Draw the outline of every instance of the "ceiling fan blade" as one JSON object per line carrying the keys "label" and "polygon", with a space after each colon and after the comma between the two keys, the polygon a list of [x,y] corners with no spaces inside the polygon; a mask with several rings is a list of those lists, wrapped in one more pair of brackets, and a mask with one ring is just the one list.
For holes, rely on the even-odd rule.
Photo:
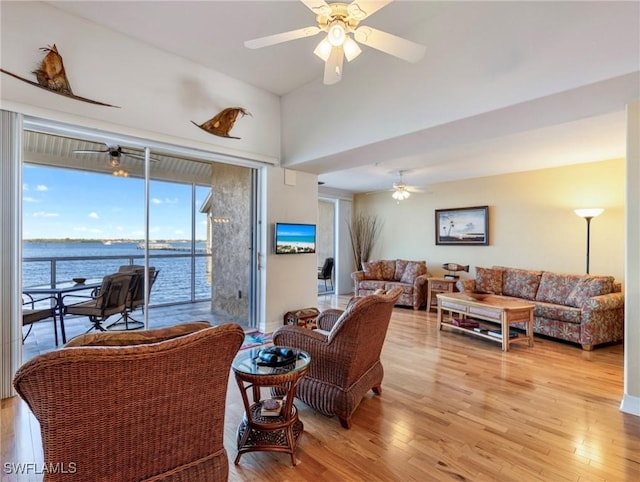
{"label": "ceiling fan blade", "polygon": [[[122,154],[122,155],[133,158],[135,159],[144,161],[145,159],[146,158],[142,155],[137,154],[123,151]],[[159,160],[152,157],[150,157],[150,161],[153,162],[159,162]]]}
{"label": "ceiling fan blade", "polygon": [[357,28],[354,32],[354,37],[356,41],[373,48],[402,59],[412,63],[418,62],[424,55],[426,50],[425,46],[367,26]]}
{"label": "ceiling fan blade", "polygon": [[250,40],[244,42],[245,47],[253,49],[261,48],[301,38],[313,36],[322,31],[316,25],[299,29],[281,33]]}
{"label": "ceiling fan blade", "polygon": [[342,74],[344,55],[344,50],[340,47],[333,47],[329,57],[325,63],[324,78],[324,84],[329,85],[337,83],[341,80]]}
{"label": "ceiling fan blade", "polygon": [[328,15],[331,13],[331,9],[327,3],[323,0],[300,0],[316,15]]}
{"label": "ceiling fan blade", "polygon": [[73,150],[72,152],[76,154],[90,154],[103,153],[107,153],[111,151],[108,149],[104,149],[106,150]]}
{"label": "ceiling fan blade", "polygon": [[370,16],[393,1],[394,0],[354,0],[347,8],[350,16],[356,20],[361,21]]}

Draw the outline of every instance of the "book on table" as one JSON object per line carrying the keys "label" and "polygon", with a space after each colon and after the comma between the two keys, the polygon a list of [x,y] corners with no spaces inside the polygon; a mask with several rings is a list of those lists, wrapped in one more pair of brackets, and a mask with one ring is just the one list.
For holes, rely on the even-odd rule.
{"label": "book on table", "polygon": [[280,416],[283,403],[283,399],[267,399],[262,401],[261,412],[260,412],[262,416]]}
{"label": "book on table", "polygon": [[452,317],[451,322],[452,325],[467,328],[475,328],[480,326],[478,321],[474,319],[470,318],[453,318]]}
{"label": "book on table", "polygon": [[[487,333],[491,336],[498,338],[502,338],[502,331],[499,329],[495,330],[489,330]],[[513,338],[518,337],[518,332],[514,330],[509,330],[509,338]]]}

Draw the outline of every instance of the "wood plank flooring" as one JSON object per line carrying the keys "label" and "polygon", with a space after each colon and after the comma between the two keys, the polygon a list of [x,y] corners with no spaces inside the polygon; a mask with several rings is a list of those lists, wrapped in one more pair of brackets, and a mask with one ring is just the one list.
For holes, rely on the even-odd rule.
{"label": "wood plank flooring", "polygon": [[[382,355],[385,373],[381,397],[370,392],[353,415],[353,428],[344,430],[336,418],[328,418],[297,401],[305,428],[297,453],[298,465],[292,468],[288,454],[254,453],[244,454],[238,466],[233,465],[236,449],[236,430],[243,411],[238,389],[231,375],[225,423],[225,445],[230,461],[230,481],[490,481],[640,481],[640,419],[618,411],[623,392],[623,345],[617,344],[585,352],[578,346],[537,337],[534,348],[515,343],[507,354],[502,352],[499,344],[450,331],[436,331],[435,313],[395,308]],[[23,402],[16,397],[2,401],[0,471],[6,462],[43,462],[38,424]],[[347,297],[319,296],[318,307],[344,306]],[[12,478],[2,472],[2,481],[28,481],[40,478]]]}

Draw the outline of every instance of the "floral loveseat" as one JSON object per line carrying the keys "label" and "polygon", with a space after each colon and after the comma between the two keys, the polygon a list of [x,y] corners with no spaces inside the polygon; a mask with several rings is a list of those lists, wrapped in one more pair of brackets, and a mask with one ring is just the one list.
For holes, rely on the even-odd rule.
{"label": "floral loveseat", "polygon": [[[580,344],[584,350],[592,350],[594,346],[604,343],[622,341],[624,334],[624,295],[621,291],[621,283],[615,283],[613,276],[603,276],[568,274],[495,266],[491,269],[476,267],[476,280],[462,280],[457,282],[458,291],[482,290],[501,295],[534,301],[534,332]],[[525,328],[524,323],[520,327]]]}
{"label": "floral loveseat", "polygon": [[363,270],[354,272],[351,275],[355,285],[355,296],[359,297],[371,295],[378,289],[388,291],[396,287],[402,287],[402,293],[395,304],[402,306],[412,306],[414,310],[418,310],[426,301],[427,295],[427,280],[429,276],[426,261],[410,261],[399,259],[395,260],[382,260],[363,263]]}

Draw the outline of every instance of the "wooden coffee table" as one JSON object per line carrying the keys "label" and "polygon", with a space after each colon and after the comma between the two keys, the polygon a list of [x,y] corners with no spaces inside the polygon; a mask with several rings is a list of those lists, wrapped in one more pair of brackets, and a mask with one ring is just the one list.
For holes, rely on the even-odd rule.
{"label": "wooden coffee table", "polygon": [[[534,304],[529,302],[491,294],[482,300],[477,300],[464,293],[443,293],[437,294],[437,327],[440,331],[444,325],[456,330],[494,341],[501,342],[503,351],[508,351],[511,343],[526,341],[531,348],[534,343],[533,316]],[[483,332],[474,331],[474,329],[453,325],[450,320],[443,321],[443,310],[461,315],[461,319],[471,318],[500,324],[502,337],[496,337]],[[509,337],[509,325],[519,322],[526,322],[526,334],[515,337]]]}

